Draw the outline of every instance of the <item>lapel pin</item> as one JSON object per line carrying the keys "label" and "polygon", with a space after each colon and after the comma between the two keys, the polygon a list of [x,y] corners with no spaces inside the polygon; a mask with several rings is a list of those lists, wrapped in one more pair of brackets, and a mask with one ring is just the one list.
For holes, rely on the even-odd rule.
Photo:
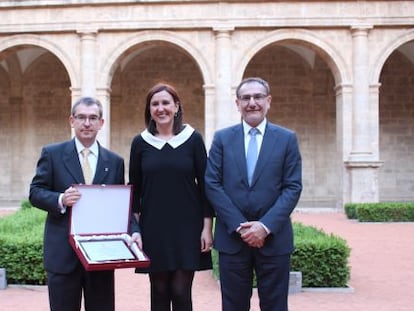
{"label": "lapel pin", "polygon": [[104,172],[108,172],[109,169],[107,168],[103,169],[106,171]]}

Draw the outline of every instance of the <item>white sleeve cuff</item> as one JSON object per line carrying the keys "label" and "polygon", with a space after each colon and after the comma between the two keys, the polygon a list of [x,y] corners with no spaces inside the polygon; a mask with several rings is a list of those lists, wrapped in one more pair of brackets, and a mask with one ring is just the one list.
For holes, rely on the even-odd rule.
{"label": "white sleeve cuff", "polygon": [[262,222],[260,222],[263,227],[267,233],[268,234],[269,234],[272,232],[267,228],[266,224],[265,226]]}
{"label": "white sleeve cuff", "polygon": [[58,206],[61,214],[65,214],[66,212],[66,206],[63,205],[63,195],[64,195],[62,192],[59,196],[58,202]]}

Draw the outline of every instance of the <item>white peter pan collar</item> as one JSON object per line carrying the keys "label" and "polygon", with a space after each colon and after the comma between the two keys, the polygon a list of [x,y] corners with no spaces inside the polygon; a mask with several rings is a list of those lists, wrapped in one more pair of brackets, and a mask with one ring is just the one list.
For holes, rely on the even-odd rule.
{"label": "white peter pan collar", "polygon": [[170,139],[166,141],[155,136],[150,133],[147,129],[142,132],[141,136],[147,143],[160,150],[164,147],[164,145],[168,143],[174,149],[178,147],[188,140],[194,131],[194,127],[193,129],[189,124],[186,124],[183,130],[178,134],[174,136]]}

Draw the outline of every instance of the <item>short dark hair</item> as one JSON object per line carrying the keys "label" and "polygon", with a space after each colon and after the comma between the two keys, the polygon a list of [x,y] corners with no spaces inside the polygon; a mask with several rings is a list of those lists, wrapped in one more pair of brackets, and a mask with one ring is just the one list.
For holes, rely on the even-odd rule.
{"label": "short dark hair", "polygon": [[82,104],[86,106],[91,106],[96,105],[98,108],[99,118],[102,118],[103,114],[103,107],[101,103],[98,99],[90,97],[82,97],[78,99],[72,107],[71,111],[71,115],[74,116],[75,116],[76,110],[78,106]]}
{"label": "short dark hair", "polygon": [[263,79],[259,77],[250,77],[243,79],[237,87],[236,92],[237,99],[241,95],[239,94],[240,88],[244,85],[248,83],[255,82],[259,83],[259,84],[263,85],[266,90],[266,95],[270,95],[270,88],[268,82]]}
{"label": "short dark hair", "polygon": [[169,84],[165,83],[157,83],[148,91],[146,99],[145,114],[145,123],[147,128],[150,133],[154,135],[158,133],[155,122],[151,119],[150,106],[151,100],[154,94],[164,91],[168,92],[173,98],[175,104],[178,105],[178,110],[174,117],[173,128],[173,132],[175,136],[180,133],[183,127],[182,114],[182,108],[180,100],[178,93],[174,87]]}

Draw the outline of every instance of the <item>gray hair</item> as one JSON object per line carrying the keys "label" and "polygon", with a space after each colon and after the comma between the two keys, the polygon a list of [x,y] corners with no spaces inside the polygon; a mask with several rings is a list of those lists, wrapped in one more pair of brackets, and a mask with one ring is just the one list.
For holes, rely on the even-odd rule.
{"label": "gray hair", "polygon": [[240,95],[239,93],[240,89],[243,85],[253,82],[256,82],[262,85],[266,90],[266,95],[270,95],[270,88],[268,82],[263,79],[259,77],[248,77],[250,78],[246,78],[241,81],[236,90],[236,95],[238,99]]}
{"label": "gray hair", "polygon": [[71,111],[71,115],[74,116],[76,112],[77,107],[82,104],[87,106],[91,106],[95,105],[98,107],[99,113],[99,118],[102,118],[103,114],[103,107],[100,101],[97,99],[90,97],[80,97],[82,98],[78,99],[72,107]]}

